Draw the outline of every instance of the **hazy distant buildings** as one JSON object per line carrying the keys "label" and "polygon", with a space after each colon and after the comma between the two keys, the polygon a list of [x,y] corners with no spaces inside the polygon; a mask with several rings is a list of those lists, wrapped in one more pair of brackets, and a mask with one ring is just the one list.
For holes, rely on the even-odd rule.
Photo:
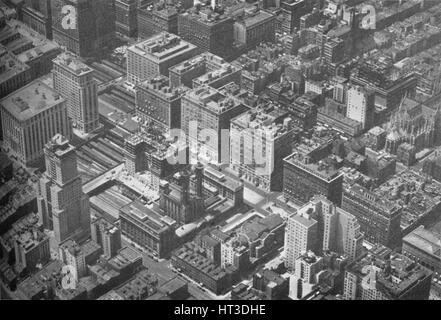
{"label": "hazy distant buildings", "polygon": [[53,81],[55,90],[66,99],[69,115],[73,123],[73,127],[84,133],[90,133],[98,129],[100,125],[99,121],[97,87],[97,83],[93,75],[93,69],[89,67],[72,54],[66,53],[61,53],[53,62]]}
{"label": "hazy distant buildings", "polygon": [[71,124],[68,118],[68,113],[65,99],[64,99],[52,89],[38,80],[36,80],[2,99],[0,102],[4,147],[8,149],[25,165],[38,165],[39,161],[43,155],[43,150],[45,145],[54,135],[59,133],[69,138],[71,135]]}
{"label": "hazy distant buildings", "polygon": [[40,180],[37,199],[39,216],[45,228],[53,230],[55,235],[55,240],[60,243],[68,239],[83,239],[90,234],[89,198],[82,190],[82,184],[80,175],[78,174],[76,153],[74,147],[70,145],[66,138],[58,134],[53,137],[46,145],[44,149],[46,164],[46,171]]}

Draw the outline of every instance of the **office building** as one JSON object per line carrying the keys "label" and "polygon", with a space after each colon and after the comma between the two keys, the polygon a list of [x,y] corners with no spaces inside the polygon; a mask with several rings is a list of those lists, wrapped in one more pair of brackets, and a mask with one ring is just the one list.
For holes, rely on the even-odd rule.
{"label": "office building", "polygon": [[324,267],[323,258],[314,254],[311,250],[300,255],[295,261],[295,265],[294,274],[290,278],[289,293],[289,297],[294,300],[300,300],[312,292],[317,287],[319,283],[318,274],[323,271]]}
{"label": "office building", "polygon": [[173,252],[171,260],[172,265],[179,270],[198,283],[202,283],[207,288],[216,294],[223,294],[230,290],[238,270],[231,266],[224,268],[222,268],[207,258],[206,253],[200,246],[193,242],[190,242]]}
{"label": "office building", "polygon": [[415,230],[408,234],[403,239],[402,253],[408,257],[419,263],[423,266],[435,272],[440,273],[441,271],[441,232],[431,228],[426,228],[423,226],[418,226]]}
{"label": "office building", "polygon": [[[113,1],[103,0],[55,0],[51,1],[52,23],[53,40],[71,52],[82,57],[87,57],[92,55],[111,43],[115,35],[115,5]],[[68,20],[67,15],[63,10],[64,6],[73,6],[75,9],[72,20]]]}
{"label": "office building", "polygon": [[91,221],[91,234],[92,240],[102,247],[104,257],[107,259],[113,258],[118,252],[121,248],[121,232],[118,226],[114,224],[108,222],[102,218],[93,217]]}
{"label": "office building", "polygon": [[301,211],[299,214],[295,213],[288,217],[285,233],[285,243],[284,247],[286,260],[285,261],[285,265],[288,269],[295,270],[295,261],[300,255],[309,251],[317,251],[318,241],[318,222],[315,220],[308,214],[303,215]]}
{"label": "office building", "polygon": [[365,239],[372,242],[381,244],[393,249],[400,245],[401,233],[400,223],[401,217],[401,207],[390,201],[381,197],[359,185],[355,184],[344,190],[342,202],[342,209],[346,210],[356,217],[361,227],[361,231],[364,233]]}
{"label": "office building", "polygon": [[205,7],[203,10],[198,11],[191,9],[184,13],[178,15],[178,33],[180,37],[198,47],[201,53],[207,51],[223,58],[229,58],[232,54],[232,48],[234,40],[234,21],[231,17],[217,13]]}
{"label": "office building", "polygon": [[44,149],[46,165],[46,171],[40,180],[37,200],[39,217],[45,228],[53,230],[55,235],[55,239],[59,244],[70,238],[80,240],[90,236],[89,198],[82,190],[82,182],[77,167],[77,158],[75,148],[71,146],[66,138],[59,134],[57,134],[46,144]]}
{"label": "office building", "polygon": [[138,34],[138,11],[137,13],[138,1],[136,0],[115,0],[115,29],[116,33],[121,35],[125,37],[136,37]]}
{"label": "office building", "polygon": [[139,38],[143,39],[151,37],[157,34],[162,32],[166,32],[178,35],[178,11],[176,7],[165,2],[160,2],[158,3],[151,3],[147,5],[143,5],[138,8],[137,16],[138,30],[138,34]]}
{"label": "office building", "polygon": [[309,203],[302,207],[295,213],[288,217],[288,221],[285,240],[285,251],[287,254],[286,266],[294,269],[296,261],[300,254],[311,251],[318,255],[322,255],[325,252],[333,252],[338,255],[343,256],[349,261],[353,261],[361,255],[363,237],[360,226],[355,216],[337,206],[322,195],[313,198]]}
{"label": "office building", "polygon": [[40,266],[45,265],[50,259],[49,237],[35,226],[23,231],[16,235],[14,244],[15,256],[15,263],[19,271],[20,270],[25,270],[30,273],[36,270]]}
{"label": "office building", "polygon": [[21,162],[25,165],[38,165],[43,155],[43,150],[46,143],[55,135],[59,133],[69,138],[71,135],[71,124],[68,118],[66,102],[61,96],[48,86],[44,84],[40,81],[36,80],[0,100],[2,126],[4,147],[13,153],[17,158]]}
{"label": "office building", "polygon": [[44,36],[48,39],[52,39],[52,25],[51,4],[51,0],[25,0],[22,9],[22,21],[32,29]]}
{"label": "office building", "polygon": [[346,300],[428,300],[432,277],[432,271],[424,267],[420,264],[401,254],[392,252],[390,249],[380,246],[374,248],[366,253],[356,261],[348,265],[346,269],[344,283],[344,291],[343,295]]}
{"label": "office building", "polygon": [[335,166],[329,159],[314,161],[314,155],[304,155],[300,152],[296,152],[284,159],[283,187],[283,191],[285,198],[299,204],[307,203],[314,196],[320,194],[325,196],[336,204],[340,206],[342,192],[343,176]]}
{"label": "office building", "polygon": [[190,58],[196,54],[197,50],[196,46],[183,40],[177,36],[167,32],[163,32],[127,48],[127,79],[130,83],[135,84],[147,79],[162,75],[168,76],[169,68],[177,64]]}
{"label": "office building", "polygon": [[168,216],[178,223],[179,225],[186,224],[199,220],[205,212],[203,193],[203,166],[198,163],[196,173],[196,192],[192,193],[190,189],[190,173],[188,170],[184,170],[175,174],[171,183],[164,181],[160,181],[160,196],[159,207],[163,210],[164,214]]}
{"label": "office building", "polygon": [[238,20],[234,24],[234,40],[246,46],[246,50],[252,49],[263,42],[275,42],[275,30],[276,16],[270,12],[252,7],[252,8],[243,10],[245,11],[243,15],[238,17]]}
{"label": "office building", "polygon": [[237,173],[240,178],[247,180],[257,186],[267,191],[282,191],[283,159],[291,153],[291,145],[300,133],[300,129],[294,126],[288,112],[275,108],[269,110],[263,109],[249,111],[231,120],[230,141],[230,168]]}
{"label": "office building", "polygon": [[[205,83],[216,88],[220,87],[224,84],[226,84],[226,79],[232,79],[240,82],[240,71],[229,64],[222,58],[208,52],[205,52],[174,66],[169,69],[170,86],[172,87],[185,86],[189,88],[194,88],[194,85],[201,85]],[[207,76],[215,71],[229,69],[230,71],[224,71],[216,77]],[[193,80],[198,78],[205,75],[205,79],[202,78],[194,84]],[[204,79],[203,83],[200,82]],[[239,76],[236,76],[238,72]]]}
{"label": "office building", "polygon": [[[248,110],[248,108],[238,99],[233,96],[225,95],[210,87],[200,87],[186,92],[181,101],[181,128],[189,139],[190,145],[190,156],[194,159],[198,159],[204,162],[209,162],[220,163],[222,159],[228,162],[229,156],[229,135],[222,137],[222,130],[229,132],[230,122],[231,119]],[[202,129],[211,128],[210,132]]]}
{"label": "office building", "polygon": [[69,53],[61,53],[53,62],[53,75],[54,89],[66,99],[70,119],[72,120],[73,127],[83,133],[91,133],[100,127],[98,108],[97,83],[93,75],[94,73],[93,69],[84,64],[76,57]]}
{"label": "office building", "polygon": [[288,33],[286,34],[291,34],[295,28],[300,28],[300,18],[304,15],[308,13],[308,7],[310,6],[310,2],[303,0],[280,0],[280,6],[282,13],[283,18],[282,27],[282,31]]}
{"label": "office building", "polygon": [[19,60],[15,55],[9,52],[5,49],[0,49],[0,72],[2,76],[0,80],[0,96],[4,97],[16,90],[17,90],[29,83],[32,79],[32,72],[30,67],[24,63]]}
{"label": "office building", "polygon": [[176,221],[167,216],[160,213],[158,208],[153,205],[147,206],[143,205],[139,200],[135,200],[135,201],[121,208],[120,211],[121,233],[139,245],[161,258],[168,256],[175,247],[176,243],[175,234]]}
{"label": "office building", "polygon": [[373,91],[369,91],[359,86],[350,86],[347,90],[347,102],[346,117],[359,122],[362,123],[363,129],[366,130],[370,129],[374,123],[375,99],[375,94]]}
{"label": "office building", "polygon": [[181,124],[181,97],[185,92],[185,88],[181,87],[177,88],[169,88],[169,79],[164,76],[157,76],[157,77],[146,80],[138,84],[136,88],[136,112],[137,116],[147,123],[153,122],[165,133],[172,129],[180,128]]}
{"label": "office building", "polygon": [[73,272],[74,279],[77,281],[82,277],[86,275],[87,271],[87,267],[86,262],[85,255],[80,245],[78,245],[75,241],[71,240],[67,240],[59,245],[59,259],[66,265],[70,266],[71,268],[69,271]]}

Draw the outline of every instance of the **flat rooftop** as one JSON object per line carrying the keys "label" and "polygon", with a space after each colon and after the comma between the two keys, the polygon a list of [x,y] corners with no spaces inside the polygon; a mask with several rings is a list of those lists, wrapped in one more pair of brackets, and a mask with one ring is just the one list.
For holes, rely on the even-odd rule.
{"label": "flat rooftop", "polygon": [[162,215],[159,211],[159,207],[153,204],[151,205],[143,205],[140,201],[136,200],[135,201],[125,206],[120,209],[122,213],[129,215],[140,221],[147,224],[151,227],[158,231],[173,226],[176,222],[171,218],[165,215]]}
{"label": "flat rooftop", "polygon": [[185,52],[191,51],[197,48],[196,46],[190,43],[183,40],[178,36],[167,32],[162,32],[155,35],[128,48],[127,50],[135,53],[139,55],[152,57],[159,61],[173,58],[174,56],[179,55]]}
{"label": "flat rooftop", "polygon": [[285,162],[293,165],[304,170],[325,181],[329,182],[337,178],[342,175],[336,166],[332,163],[332,159],[326,158],[316,162],[307,162],[307,156],[297,151],[284,159]]}
{"label": "flat rooftop", "polygon": [[19,121],[24,121],[29,119],[65,101],[57,92],[39,80],[36,80],[12,93],[2,100],[0,102],[1,105]]}
{"label": "flat rooftop", "polygon": [[93,69],[88,66],[80,60],[79,59],[79,58],[74,55],[70,53],[64,52],[57,56],[52,62],[63,67],[74,73],[79,76],[87,74],[94,71],[93,70]]}
{"label": "flat rooftop", "polygon": [[30,69],[25,63],[14,57],[14,55],[8,52],[4,49],[0,48],[0,70],[1,78],[0,83],[6,82],[8,80],[19,74],[24,72]]}
{"label": "flat rooftop", "polygon": [[242,104],[242,102],[238,99],[233,96],[227,96],[223,94],[218,90],[207,86],[204,86],[187,91],[184,97],[192,101],[200,106],[213,112],[219,114],[223,113]]}

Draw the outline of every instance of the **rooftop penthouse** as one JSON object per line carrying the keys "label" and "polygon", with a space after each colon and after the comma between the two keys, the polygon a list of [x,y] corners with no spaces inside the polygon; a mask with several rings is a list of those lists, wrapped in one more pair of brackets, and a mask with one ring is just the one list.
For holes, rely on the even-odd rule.
{"label": "rooftop penthouse", "polygon": [[224,59],[218,56],[208,52],[206,52],[185,61],[174,66],[170,68],[170,71],[180,75],[203,66],[209,71],[215,70],[221,67],[226,64],[229,65]]}
{"label": "rooftop penthouse", "polygon": [[[384,247],[377,247],[364,255],[358,260],[348,266],[346,270],[362,278],[362,285],[375,285],[375,289],[381,291],[387,298],[394,299],[400,298],[412,290],[414,286],[432,276],[432,272],[426,268],[422,267],[420,264],[401,254],[392,252],[388,249]],[[368,282],[373,279],[373,283]]]}
{"label": "rooftop penthouse", "polygon": [[353,196],[360,200],[362,199],[370,203],[370,205],[374,206],[378,208],[378,212],[383,212],[391,216],[396,213],[399,212],[400,208],[399,206],[383,197],[380,196],[357,184],[355,184],[345,189],[345,193]]}
{"label": "rooftop penthouse", "polygon": [[329,182],[336,179],[342,175],[331,158],[325,158],[316,162],[312,162],[311,157],[300,152],[297,151],[292,154],[284,159],[285,162],[293,165],[312,174],[318,178],[325,181]]}
{"label": "rooftop penthouse", "polygon": [[25,121],[65,101],[58,93],[47,85],[40,81],[36,80],[9,95],[0,102],[3,107],[19,121]]}
{"label": "rooftop penthouse", "polygon": [[57,134],[47,143],[45,147],[49,152],[54,154],[58,157],[61,157],[66,154],[70,153],[76,149],[71,145],[70,145],[68,140],[63,136],[61,134]]}
{"label": "rooftop penthouse", "polygon": [[[282,136],[288,132],[292,129],[292,123],[291,118],[287,117],[289,113],[271,105],[268,107],[261,107],[257,109],[253,109],[245,113],[238,116],[231,121],[232,124],[244,129],[262,130],[263,131],[275,138]],[[284,119],[283,123],[274,123],[281,118],[285,118]]]}
{"label": "rooftop penthouse", "polygon": [[196,87],[206,85],[211,85],[217,81],[227,77],[236,74],[240,77],[240,73],[241,69],[238,67],[228,63],[225,63],[220,66],[220,68],[212,71],[210,71],[199,77],[193,80],[193,87]]}
{"label": "rooftop penthouse", "polygon": [[5,48],[0,48],[0,69],[1,79],[0,83],[6,81],[11,78],[31,68],[22,62],[18,59],[11,53],[9,53]]}
{"label": "rooftop penthouse", "polygon": [[215,12],[209,7],[206,7],[198,11],[195,7],[182,14],[185,17],[199,22],[208,26],[213,26],[217,24],[232,19],[229,16]]}
{"label": "rooftop penthouse", "polygon": [[78,76],[80,76],[93,72],[93,69],[88,66],[79,59],[79,58],[72,54],[67,52],[64,52],[57,56],[52,62],[74,73]]}
{"label": "rooftop penthouse", "polygon": [[162,60],[169,59],[184,52],[193,50],[197,47],[183,40],[179,36],[166,32],[162,32],[146,40],[140,42],[128,48],[128,50],[139,55],[152,57],[157,60],[161,61]]}
{"label": "rooftop penthouse", "polygon": [[185,91],[185,87],[171,88],[169,85],[169,81],[167,77],[163,76],[157,76],[159,77],[152,78],[144,81],[138,84],[137,87],[143,90],[147,90],[161,96],[164,99],[169,100],[174,100],[180,97]]}
{"label": "rooftop penthouse", "polygon": [[206,86],[201,87],[189,91],[183,96],[187,99],[190,100],[194,103],[205,109],[209,110],[217,114],[221,114],[242,104],[240,100],[232,96],[227,96],[219,92],[219,90]]}

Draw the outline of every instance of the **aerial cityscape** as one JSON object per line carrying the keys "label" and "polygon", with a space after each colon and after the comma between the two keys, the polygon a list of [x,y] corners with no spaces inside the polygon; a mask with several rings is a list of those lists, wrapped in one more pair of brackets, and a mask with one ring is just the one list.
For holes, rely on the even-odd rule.
{"label": "aerial cityscape", "polygon": [[[0,0],[0,300],[218,300],[441,300],[441,1],[435,0]],[[186,314],[185,304],[174,314]],[[201,309],[203,318],[210,311]]]}

